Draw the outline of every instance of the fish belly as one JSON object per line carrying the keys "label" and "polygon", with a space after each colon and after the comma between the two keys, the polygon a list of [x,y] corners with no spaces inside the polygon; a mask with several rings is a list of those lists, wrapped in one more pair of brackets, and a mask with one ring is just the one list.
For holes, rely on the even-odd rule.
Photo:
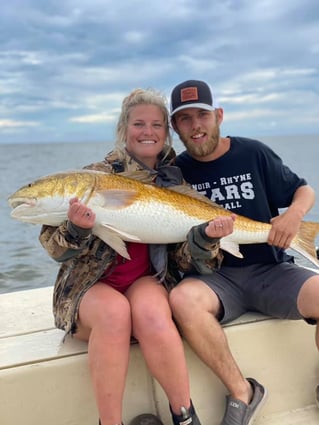
{"label": "fish belly", "polygon": [[184,241],[191,227],[200,224],[205,221],[196,217],[192,217],[176,209],[169,205],[154,201],[151,205],[140,202],[136,202],[131,206],[124,208],[111,210],[102,208],[96,211],[96,221],[111,227],[135,236],[143,243],[171,243]]}

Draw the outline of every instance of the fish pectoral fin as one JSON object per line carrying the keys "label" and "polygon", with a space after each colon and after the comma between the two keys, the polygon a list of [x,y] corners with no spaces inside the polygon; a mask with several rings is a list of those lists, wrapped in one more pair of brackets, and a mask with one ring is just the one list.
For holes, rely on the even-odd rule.
{"label": "fish pectoral fin", "polygon": [[119,230],[109,225],[105,224],[100,224],[93,227],[93,233],[97,236],[124,258],[131,259],[126,248],[125,240],[130,241],[140,242],[140,239],[134,235],[131,235],[125,232]]}
{"label": "fish pectoral fin", "polygon": [[116,234],[120,236],[122,236],[123,239],[127,241],[138,242],[140,242],[140,238],[135,235],[133,235],[124,231],[118,229],[106,223],[102,223],[101,226],[104,228],[108,229],[108,231]]}
{"label": "fish pectoral fin", "polygon": [[134,203],[138,195],[137,191],[133,190],[124,190],[110,189],[112,190],[99,191],[98,194],[99,201],[98,202],[99,206],[108,209],[120,209],[128,207]]}
{"label": "fish pectoral fin", "polygon": [[243,256],[239,249],[239,245],[236,242],[230,241],[224,238],[221,238],[220,243],[220,245],[221,249],[229,253],[238,258],[243,258]]}

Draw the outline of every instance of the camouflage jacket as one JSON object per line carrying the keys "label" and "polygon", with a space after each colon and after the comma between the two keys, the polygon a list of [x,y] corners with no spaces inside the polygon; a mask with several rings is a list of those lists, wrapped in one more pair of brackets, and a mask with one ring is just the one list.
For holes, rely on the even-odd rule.
{"label": "camouflage jacket", "polygon": [[[102,274],[110,273],[115,265],[117,253],[99,238],[91,233],[91,229],[82,229],[65,220],[59,227],[43,226],[39,238],[41,243],[51,257],[58,262],[62,263],[58,273],[54,287],[53,302],[53,310],[56,326],[68,333],[75,334],[80,302],[86,291],[98,281]],[[219,240],[206,237],[204,230],[206,224],[194,227],[189,233],[187,241],[181,244],[161,245],[150,245],[150,259],[163,284],[169,290],[181,280],[183,273],[197,270],[200,273],[210,273],[221,265],[222,255],[219,249]],[[143,170],[143,166],[127,154],[121,160],[115,151],[107,155],[103,161],[86,166],[85,168],[107,172],[131,172]],[[163,161],[158,164],[170,169],[172,155]],[[168,187],[165,177],[163,182],[154,182]]]}

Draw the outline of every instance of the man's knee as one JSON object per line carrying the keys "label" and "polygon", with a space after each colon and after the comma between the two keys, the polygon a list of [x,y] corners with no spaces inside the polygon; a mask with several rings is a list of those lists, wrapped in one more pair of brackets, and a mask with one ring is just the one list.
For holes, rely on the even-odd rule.
{"label": "man's knee", "polygon": [[183,281],[177,286],[171,290],[169,297],[169,301],[173,314],[177,320],[183,317],[189,318],[193,313],[198,317],[205,313],[209,313],[218,318],[223,314],[223,307],[217,294],[204,282],[198,279]]}
{"label": "man's knee", "polygon": [[313,319],[313,323],[312,324],[316,323],[319,318],[319,275],[317,276],[313,276],[306,281],[302,287],[299,293],[297,300],[297,306],[300,313],[303,317]]}
{"label": "man's knee", "polygon": [[169,303],[171,308],[173,312],[177,310],[177,311],[183,308],[191,302],[193,298],[192,291],[192,287],[191,283],[187,282],[187,283],[182,282],[171,290],[169,294]]}

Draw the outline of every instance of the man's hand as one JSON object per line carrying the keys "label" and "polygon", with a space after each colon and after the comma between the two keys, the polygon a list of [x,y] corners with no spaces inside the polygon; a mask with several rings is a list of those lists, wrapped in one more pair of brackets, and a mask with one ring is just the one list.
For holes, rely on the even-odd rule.
{"label": "man's hand", "polygon": [[290,245],[293,239],[299,230],[301,222],[300,216],[292,211],[287,210],[282,214],[275,217],[271,219],[272,226],[269,235],[268,240],[268,244],[276,246],[280,248],[287,249]]}

